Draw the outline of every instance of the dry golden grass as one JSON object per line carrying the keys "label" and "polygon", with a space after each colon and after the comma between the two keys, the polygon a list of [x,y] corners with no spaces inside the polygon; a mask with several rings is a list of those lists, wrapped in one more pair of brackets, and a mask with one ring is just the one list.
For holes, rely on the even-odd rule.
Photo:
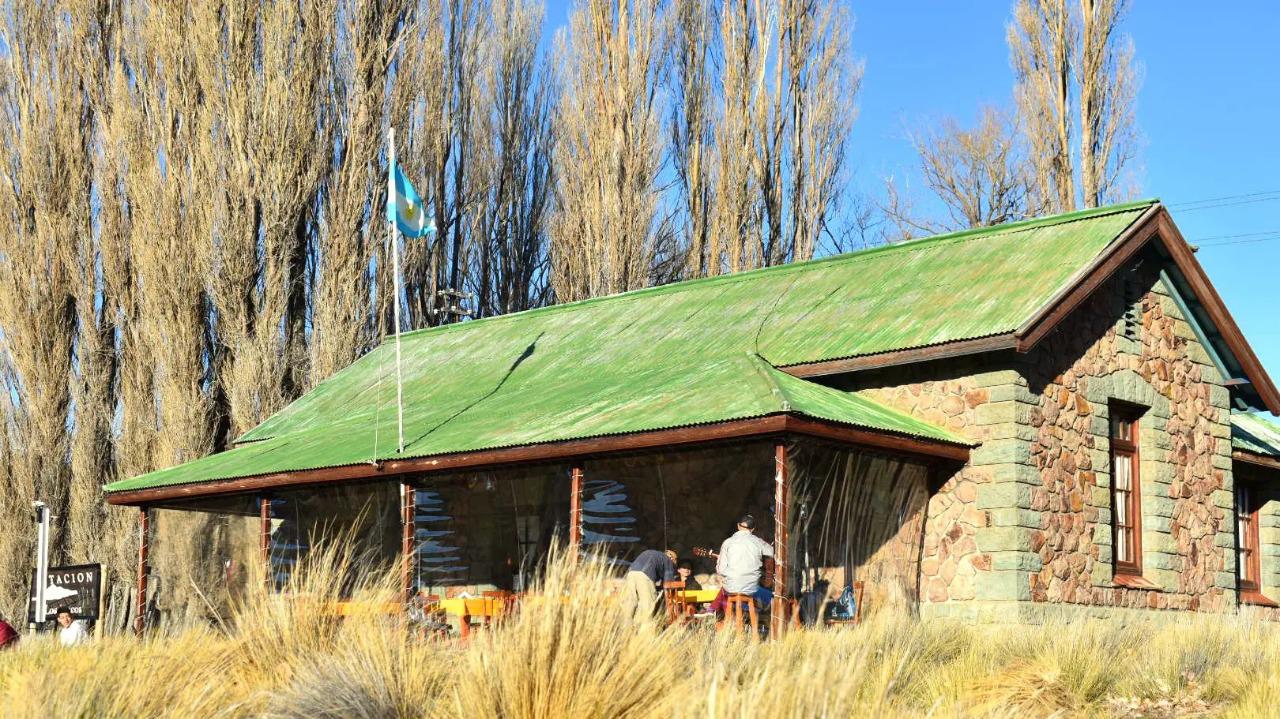
{"label": "dry golden grass", "polygon": [[[284,595],[251,591],[218,626],[153,632],[146,640],[110,636],[70,650],[35,638],[0,656],[0,707],[11,717],[249,717],[572,717],[764,716],[791,717],[898,716],[943,717],[1249,717],[1270,715],[1280,696],[1280,639],[1272,626],[1244,617],[1196,617],[1124,627],[1101,621],[1066,623],[1030,629],[923,622],[884,611],[855,629],[797,632],[778,642],[759,642],[728,634],[632,627],[610,604],[597,600],[608,578],[598,565],[554,559],[543,584],[514,618],[466,643],[414,639],[395,618],[369,611],[338,621],[323,610],[350,569],[346,553],[330,549],[315,553]],[[359,581],[354,595],[371,606],[393,597],[395,577],[390,573]]]}

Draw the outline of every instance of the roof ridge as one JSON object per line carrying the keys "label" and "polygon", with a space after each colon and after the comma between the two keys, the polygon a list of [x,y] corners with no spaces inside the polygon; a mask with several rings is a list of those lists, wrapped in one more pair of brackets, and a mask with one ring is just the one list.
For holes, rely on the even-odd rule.
{"label": "roof ridge", "polygon": [[[490,323],[506,319],[522,318],[640,296],[677,293],[691,288],[745,281],[764,274],[779,275],[802,272],[829,265],[896,251],[913,251],[926,247],[1006,234],[1118,214],[1152,206],[1159,203],[1158,197],[1056,214],[985,227],[973,228],[871,247],[821,258],[707,277],[695,278],[558,304],[550,305],[462,322],[417,329],[401,333],[401,338],[432,334],[443,334],[467,328],[479,323]],[[388,341],[389,337],[382,340],[381,346]]]}

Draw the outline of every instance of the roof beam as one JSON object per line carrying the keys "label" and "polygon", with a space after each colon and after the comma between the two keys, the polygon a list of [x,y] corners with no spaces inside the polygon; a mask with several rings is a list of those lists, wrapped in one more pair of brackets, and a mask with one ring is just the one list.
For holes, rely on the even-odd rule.
{"label": "roof beam", "polygon": [[931,461],[943,460],[963,463],[968,459],[970,448],[952,443],[880,432],[785,414],[776,414],[763,417],[687,427],[454,454],[435,457],[398,460],[228,479],[109,493],[105,499],[112,505],[138,505],[192,498],[246,493],[283,488],[392,477],[399,475],[500,467],[527,463],[560,461],[637,450],[676,448],[739,439],[756,438],[789,433],[816,437]]}
{"label": "roof beam", "polygon": [[1280,471],[1280,458],[1237,449],[1232,452],[1232,460],[1244,463],[1273,470]]}
{"label": "roof beam", "polygon": [[804,363],[778,367],[782,371],[800,378],[809,378],[904,365],[968,355],[1016,348],[1017,343],[1014,334],[1002,334],[988,337],[950,342],[927,346],[853,357]]}

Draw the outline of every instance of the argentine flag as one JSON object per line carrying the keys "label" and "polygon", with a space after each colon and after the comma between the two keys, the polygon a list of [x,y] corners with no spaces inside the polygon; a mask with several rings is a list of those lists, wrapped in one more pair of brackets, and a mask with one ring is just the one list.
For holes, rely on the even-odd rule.
{"label": "argentine flag", "polygon": [[394,221],[400,233],[408,238],[418,238],[435,231],[434,223],[427,215],[421,199],[412,184],[404,174],[400,166],[395,164],[392,171],[390,194],[387,207],[387,221]]}

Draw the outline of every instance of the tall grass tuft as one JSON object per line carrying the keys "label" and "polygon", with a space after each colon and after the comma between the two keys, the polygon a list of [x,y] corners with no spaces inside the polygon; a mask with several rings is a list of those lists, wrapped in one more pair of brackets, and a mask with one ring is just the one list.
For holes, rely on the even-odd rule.
{"label": "tall grass tuft", "polygon": [[[0,652],[0,714],[6,717],[427,717],[704,717],[1240,717],[1271,716],[1280,697],[1280,641],[1275,626],[1251,616],[1154,615],[1147,622],[1062,621],[1031,627],[925,622],[894,612],[873,613],[860,627],[794,632],[777,641],[759,641],[739,633],[631,624],[618,612],[606,563],[553,554],[543,576],[512,617],[470,639],[425,640],[408,631],[399,615],[380,610],[397,599],[397,573],[348,552],[351,537],[341,537],[312,551],[278,592],[259,580],[215,625],[192,625],[153,632],[147,638],[104,637],[71,649],[59,648],[49,637],[27,637],[16,650]],[[338,619],[330,608],[340,595],[351,597],[363,610]]]}

